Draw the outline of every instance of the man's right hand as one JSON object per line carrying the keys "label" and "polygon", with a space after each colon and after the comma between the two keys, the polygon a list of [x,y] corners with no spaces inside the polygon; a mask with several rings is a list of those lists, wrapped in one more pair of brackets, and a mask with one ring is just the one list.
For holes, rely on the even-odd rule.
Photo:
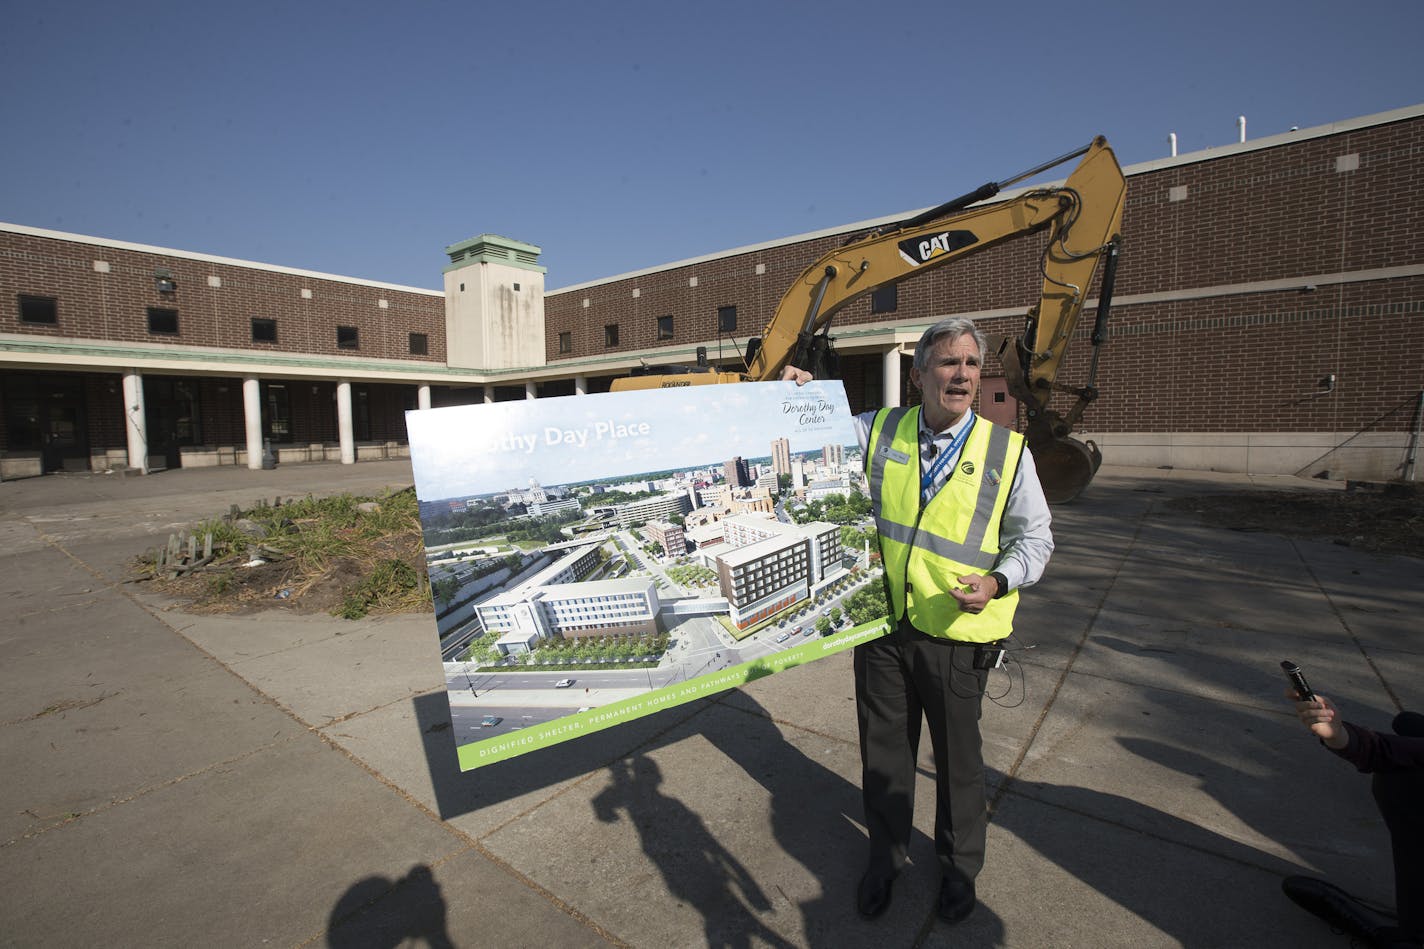
{"label": "man's right hand", "polygon": [[1293,700],[1298,718],[1304,724],[1331,749],[1343,749],[1348,745],[1349,739],[1348,732],[1340,719],[1338,711],[1324,696],[1317,694],[1313,700],[1303,702],[1295,689],[1287,689],[1286,697]]}

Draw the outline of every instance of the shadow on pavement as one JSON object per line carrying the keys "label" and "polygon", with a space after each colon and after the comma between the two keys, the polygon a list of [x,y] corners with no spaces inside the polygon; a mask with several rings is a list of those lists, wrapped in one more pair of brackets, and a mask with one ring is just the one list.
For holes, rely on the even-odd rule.
{"label": "shadow on pavement", "polygon": [[769,898],[747,869],[712,834],[697,815],[681,801],[661,792],[662,774],[656,762],[640,754],[610,764],[612,783],[591,801],[595,815],[603,822],[617,822],[625,815],[637,830],[644,854],[660,870],[667,892],[677,901],[695,907],[704,919],[704,944],[710,947],[749,947],[754,943],[782,947],[793,946],[762,923],[758,916],[773,910]]}
{"label": "shadow on pavement", "polygon": [[[1159,931],[1171,944],[1194,945],[1202,938],[1201,914],[1211,905],[1209,881],[1194,879],[1183,863],[1191,851],[1284,877],[1300,869],[1280,857],[1128,797],[1091,788],[1042,782],[1007,781],[992,819],[993,825],[1009,832],[1088,887],[1126,909]],[[1118,738],[1118,742],[1129,752],[1179,770],[1185,778],[1201,779],[1209,760],[1159,743]],[[1085,829],[1085,823],[1120,829],[1125,834],[1158,840],[1157,846],[1127,849],[1105,843],[1098,847],[1087,843],[1100,835]],[[1018,806],[1025,802],[1038,802],[1049,810]],[[1003,782],[1003,776],[992,772],[990,778]],[[1149,853],[1151,862],[1143,862],[1142,854]]]}
{"label": "shadow on pavement", "polygon": [[645,753],[661,745],[664,733],[704,710],[714,700],[706,698],[668,709],[620,725],[468,771],[460,771],[451,729],[448,696],[442,691],[415,697],[412,701],[435,797],[437,813],[442,820],[450,820],[488,806],[561,785],[608,766],[612,762],[635,752]]}
{"label": "shadow on pavement", "polygon": [[[446,819],[568,782],[606,768],[612,782],[590,801],[597,817],[604,821],[628,820],[637,831],[644,855],[658,870],[669,893],[702,915],[707,946],[789,945],[758,917],[775,911],[774,900],[791,898],[779,887],[771,894],[717,838],[690,805],[664,792],[662,772],[650,755],[684,734],[679,725],[703,715],[699,734],[766,791],[773,844],[820,885],[812,896],[796,901],[805,946],[845,946],[848,927],[860,929],[864,939],[912,937],[934,913],[929,901],[911,916],[904,911],[915,904],[902,901],[899,920],[862,921],[854,911],[855,888],[866,859],[860,787],[805,754],[745,691],[735,703],[719,704],[717,697],[697,700],[594,734],[466,772],[459,772],[449,726],[446,694],[437,692],[413,699],[441,819]],[[929,874],[915,888],[933,895],[938,882],[930,838],[917,831],[911,845],[912,865],[905,874]],[[976,932],[1003,932],[1000,920],[982,905],[973,918]],[[904,883],[896,891],[901,901],[912,898]],[[706,715],[715,707],[725,714]]]}
{"label": "shadow on pavement", "polygon": [[[733,728],[712,728],[702,735],[766,790],[772,835],[782,851],[798,863],[820,886],[820,894],[800,902],[804,943],[807,947],[840,947],[860,941],[867,943],[913,936],[933,912],[933,906],[920,906],[918,914],[907,901],[911,875],[924,876],[920,883],[929,893],[937,892],[938,872],[931,839],[916,829],[910,844],[911,863],[897,888],[898,903],[887,917],[869,923],[860,919],[855,909],[856,889],[867,858],[860,787],[806,755],[803,750],[787,740],[765,709],[744,691],[734,709],[743,719]],[[977,934],[1003,933],[1001,920],[981,904],[973,918]],[[919,773],[933,783],[934,772],[919,768]]]}
{"label": "shadow on pavement", "polygon": [[414,943],[437,949],[448,949],[453,946],[446,927],[446,906],[441,889],[428,866],[421,864],[412,867],[405,877],[395,881],[383,876],[370,876],[355,882],[339,899],[330,913],[326,935],[327,945],[335,949],[381,949]]}

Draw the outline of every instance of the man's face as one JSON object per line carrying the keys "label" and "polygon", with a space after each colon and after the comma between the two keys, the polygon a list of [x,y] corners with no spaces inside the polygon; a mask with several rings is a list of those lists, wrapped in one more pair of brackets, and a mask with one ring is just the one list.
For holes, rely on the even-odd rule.
{"label": "man's face", "polygon": [[926,370],[922,373],[916,368],[911,369],[911,380],[922,392],[924,419],[927,427],[936,432],[941,431],[958,421],[973,405],[981,377],[982,357],[972,334],[966,334],[954,338],[940,337],[929,349]]}

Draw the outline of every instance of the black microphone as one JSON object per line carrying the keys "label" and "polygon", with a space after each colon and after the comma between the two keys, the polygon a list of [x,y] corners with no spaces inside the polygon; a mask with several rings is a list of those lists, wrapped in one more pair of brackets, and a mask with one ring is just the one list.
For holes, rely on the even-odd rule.
{"label": "black microphone", "polygon": [[938,445],[933,441],[928,444],[926,451],[927,459],[932,461],[936,456],[938,452]]}

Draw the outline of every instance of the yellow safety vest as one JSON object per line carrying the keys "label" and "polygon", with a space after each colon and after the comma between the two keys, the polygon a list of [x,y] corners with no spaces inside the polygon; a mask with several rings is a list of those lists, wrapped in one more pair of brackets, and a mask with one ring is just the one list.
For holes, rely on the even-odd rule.
{"label": "yellow safety vest", "polygon": [[998,558],[1003,513],[1023,449],[1024,436],[977,416],[947,480],[927,504],[922,505],[919,427],[920,407],[880,409],[873,421],[867,445],[866,468],[890,601],[896,621],[907,616],[914,627],[931,636],[970,643],[993,642],[1009,635],[1018,600],[1017,590],[989,602],[980,614],[962,612],[948,590],[961,587],[956,578],[970,573],[990,573]]}

